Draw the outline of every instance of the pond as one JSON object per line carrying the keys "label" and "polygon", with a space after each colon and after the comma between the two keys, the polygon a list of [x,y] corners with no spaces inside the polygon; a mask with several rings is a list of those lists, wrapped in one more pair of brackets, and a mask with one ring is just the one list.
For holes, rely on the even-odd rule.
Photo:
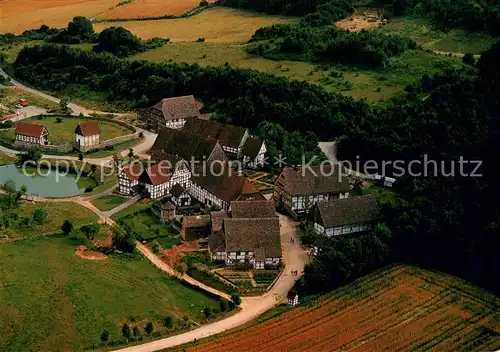
{"label": "pond", "polygon": [[10,179],[14,181],[18,189],[24,184],[27,188],[27,195],[35,195],[43,197],[71,197],[83,193],[86,188],[82,188],[76,180],[76,175],[72,174],[66,175],[58,173],[54,170],[41,170],[41,174],[37,174],[36,169],[28,169],[26,174],[19,168],[14,165],[7,165],[3,166],[0,166],[0,184],[3,184]]}

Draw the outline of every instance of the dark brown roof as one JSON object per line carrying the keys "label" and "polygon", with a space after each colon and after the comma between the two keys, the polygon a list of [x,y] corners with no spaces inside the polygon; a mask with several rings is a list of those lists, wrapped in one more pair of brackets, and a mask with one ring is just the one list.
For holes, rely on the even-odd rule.
{"label": "dark brown roof", "polygon": [[218,142],[214,139],[209,139],[205,137],[179,130],[166,128],[163,128],[157,137],[154,144],[151,149],[152,159],[157,161],[164,160],[169,155],[189,161],[193,158],[200,161],[209,157],[216,146]]}
{"label": "dark brown roof", "polygon": [[231,211],[233,218],[259,218],[276,217],[275,206],[273,201],[263,200],[256,200],[250,201],[244,200],[246,201],[235,201],[230,203]]}
{"label": "dark brown roof", "polygon": [[210,213],[211,217],[212,225],[212,231],[213,233],[222,231],[223,225],[223,220],[226,218],[230,218],[231,216],[230,212],[222,211],[214,211]]}
{"label": "dark brown roof", "polygon": [[87,120],[89,121],[79,123],[76,128],[75,133],[76,134],[83,136],[91,136],[98,135],[100,134],[100,130],[99,123],[95,120]]}
{"label": "dark brown roof", "polygon": [[224,231],[226,238],[226,249],[228,252],[235,251],[254,251],[262,247],[265,251],[265,257],[275,257],[277,258],[282,256],[280,236],[280,228],[279,219],[277,218],[255,218],[235,219],[233,218],[224,220]]}
{"label": "dark brown roof", "polygon": [[128,179],[129,181],[133,181],[138,180],[141,175],[143,171],[143,168],[141,164],[137,163],[133,163],[133,164],[127,167],[122,169],[122,171]]}
{"label": "dark brown roof", "polygon": [[214,232],[216,233],[212,233],[209,237],[209,248],[211,252],[224,252],[226,247],[225,242],[225,236],[223,232]]}
{"label": "dark brown roof", "polygon": [[238,200],[261,200],[265,199],[261,193],[244,177],[234,172],[230,174],[226,171],[219,175],[219,172],[205,172],[204,176],[202,172],[198,172],[192,176],[192,182],[205,189],[209,192],[227,203]]}
{"label": "dark brown roof", "polygon": [[200,105],[195,99],[193,95],[187,95],[189,96],[184,96],[168,98],[163,99],[152,107],[154,109],[160,110],[162,114],[166,121],[170,120],[186,118],[193,117],[198,117],[200,113]]}
{"label": "dark brown roof", "polygon": [[315,205],[314,216],[314,221],[322,224],[325,228],[329,228],[346,225],[370,222],[376,220],[378,213],[378,206],[375,198],[371,195],[364,195],[366,196],[351,197],[344,199],[336,199],[325,202],[320,202]]}
{"label": "dark brown roof", "polygon": [[248,138],[245,143],[242,150],[242,154],[249,157],[253,159],[255,159],[258,155],[264,142],[263,140],[256,138]]}
{"label": "dark brown roof", "polygon": [[222,145],[234,148],[238,148],[247,130],[242,127],[225,124],[220,123],[216,121],[208,120],[197,118],[188,118],[182,130],[188,132],[214,139],[219,140]]}
{"label": "dark brown roof", "polygon": [[39,124],[22,122],[18,122],[16,126],[15,133],[17,135],[21,135],[29,137],[35,137],[37,138],[42,136],[47,130],[44,124]]}
{"label": "dark brown roof", "polygon": [[149,168],[144,170],[142,174],[139,179],[140,181],[148,184],[157,185],[168,182],[170,177],[163,169],[158,166],[160,165],[154,165]]}
{"label": "dark brown roof", "polygon": [[171,192],[172,196],[177,198],[183,194],[186,190],[181,184],[175,184],[172,188],[170,194]]}
{"label": "dark brown roof", "polygon": [[182,224],[182,228],[204,227],[210,227],[211,225],[211,218],[209,214],[208,214],[203,215],[185,216],[183,218]]}
{"label": "dark brown roof", "polygon": [[340,164],[335,164],[327,163],[323,165],[310,166],[313,171],[306,168],[290,166],[283,169],[276,181],[275,186],[284,189],[285,192],[291,195],[306,195],[330,193],[340,193],[349,192],[350,188],[346,171],[339,174]]}

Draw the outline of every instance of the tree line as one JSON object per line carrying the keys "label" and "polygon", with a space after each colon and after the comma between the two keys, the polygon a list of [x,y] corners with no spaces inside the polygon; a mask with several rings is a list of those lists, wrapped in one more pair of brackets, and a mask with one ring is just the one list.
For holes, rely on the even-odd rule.
{"label": "tree line", "polygon": [[413,40],[397,35],[389,35],[374,31],[349,32],[341,29],[324,26],[320,27],[303,26],[302,24],[276,24],[271,26],[258,29],[252,37],[250,42],[258,42],[246,50],[250,53],[276,60],[287,60],[310,61],[327,60],[334,63],[349,64],[367,67],[384,67],[388,65],[390,57],[396,56],[409,49],[417,49],[417,44]]}

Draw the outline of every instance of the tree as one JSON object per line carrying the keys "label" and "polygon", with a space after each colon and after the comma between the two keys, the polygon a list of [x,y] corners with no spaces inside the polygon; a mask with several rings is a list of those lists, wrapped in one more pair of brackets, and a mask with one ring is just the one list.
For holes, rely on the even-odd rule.
{"label": "tree", "polygon": [[165,316],[164,322],[164,326],[165,328],[170,329],[173,327],[173,318],[171,316],[167,316],[166,318]]}
{"label": "tree", "polygon": [[67,30],[68,35],[72,37],[78,37],[81,41],[85,41],[91,39],[94,33],[93,25],[86,17],[80,16],[75,16],[72,21],[68,23]]}
{"label": "tree", "polygon": [[79,161],[83,161],[84,157],[84,153],[83,152],[79,152],[78,155],[78,159]]}
{"label": "tree", "polygon": [[40,225],[44,224],[47,217],[47,212],[42,208],[37,208],[33,213],[33,221],[38,224]]}
{"label": "tree", "polygon": [[29,148],[24,152],[19,155],[19,163],[24,164],[30,163],[37,164],[40,159],[42,158],[42,154],[41,151],[35,148]]}
{"label": "tree", "polygon": [[129,148],[129,151],[127,155],[129,159],[129,163],[132,163],[132,161],[135,155],[134,152],[133,148]]}
{"label": "tree", "polygon": [[98,223],[93,223],[91,224],[85,225],[80,228],[80,229],[85,235],[87,239],[92,240],[95,238],[95,237],[99,232],[101,228],[101,225]]}
{"label": "tree", "polygon": [[133,334],[136,340],[137,342],[138,340],[141,335],[141,333],[138,327],[136,325],[133,329]]}
{"label": "tree", "polygon": [[237,295],[235,294],[231,296],[231,301],[237,306],[239,306],[241,303],[241,298]]}
{"label": "tree", "polygon": [[71,221],[69,220],[65,220],[61,227],[63,234],[67,236],[73,229],[73,225]]}
{"label": "tree", "polygon": [[222,298],[221,297],[219,301],[220,311],[223,312],[224,312],[228,310],[228,304],[226,300]]}
{"label": "tree", "polygon": [[102,333],[100,338],[101,340],[104,344],[106,346],[109,339],[109,332],[106,330],[105,329]]}
{"label": "tree", "polygon": [[127,231],[124,231],[118,227],[114,227],[113,229],[112,246],[118,250],[127,253],[133,253],[135,249],[135,238],[133,234]]}
{"label": "tree", "polygon": [[154,327],[152,322],[148,322],[145,327],[144,329],[145,329],[146,334],[150,335],[153,332],[154,328]]}
{"label": "tree", "polygon": [[59,104],[60,108],[63,113],[68,113],[69,111],[68,105],[70,100],[68,97],[62,97],[60,100]]}
{"label": "tree", "polygon": [[125,323],[122,327],[122,333],[123,337],[127,340],[127,344],[131,336],[131,330],[129,325]]}
{"label": "tree", "polygon": [[471,53],[465,53],[462,59],[463,63],[463,64],[468,65],[474,66],[475,64],[475,59],[473,54]]}
{"label": "tree", "polygon": [[231,312],[235,307],[236,307],[233,301],[228,301],[228,307]]}
{"label": "tree", "polygon": [[183,321],[185,326],[188,327],[190,326],[189,319],[189,317],[185,315],[183,317]]}
{"label": "tree", "polygon": [[113,166],[116,172],[118,172],[122,162],[122,159],[119,153],[115,153],[113,156]]}
{"label": "tree", "polygon": [[206,319],[209,319],[210,318],[212,314],[212,310],[208,307],[205,307],[203,310],[204,315]]}
{"label": "tree", "polygon": [[140,52],[145,50],[145,46],[139,38],[123,27],[110,27],[100,32],[98,39],[98,44],[92,49],[97,52],[104,52],[104,51],[112,53],[117,56],[121,57],[125,57],[134,53]]}

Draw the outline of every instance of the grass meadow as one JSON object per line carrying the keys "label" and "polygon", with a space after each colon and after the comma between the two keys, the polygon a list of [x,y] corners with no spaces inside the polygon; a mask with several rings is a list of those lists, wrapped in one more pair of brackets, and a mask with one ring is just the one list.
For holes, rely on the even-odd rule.
{"label": "grass meadow", "polygon": [[109,196],[105,196],[97,198],[92,201],[92,204],[97,208],[102,211],[108,211],[126,202],[126,198],[115,195],[107,195]]}
{"label": "grass meadow", "polygon": [[152,321],[157,332],[165,332],[161,320],[169,314],[178,323],[186,314],[193,322],[202,321],[202,309],[208,306],[212,309],[218,307],[217,301],[189,288],[158,271],[145,259],[124,259],[113,255],[102,261],[88,261],[74,255],[75,243],[63,236],[0,244],[0,339],[0,351],[62,351],[90,349],[100,344],[100,336],[105,328],[110,334],[109,342],[121,340],[121,327],[124,323],[139,327],[143,335],[146,321]]}

